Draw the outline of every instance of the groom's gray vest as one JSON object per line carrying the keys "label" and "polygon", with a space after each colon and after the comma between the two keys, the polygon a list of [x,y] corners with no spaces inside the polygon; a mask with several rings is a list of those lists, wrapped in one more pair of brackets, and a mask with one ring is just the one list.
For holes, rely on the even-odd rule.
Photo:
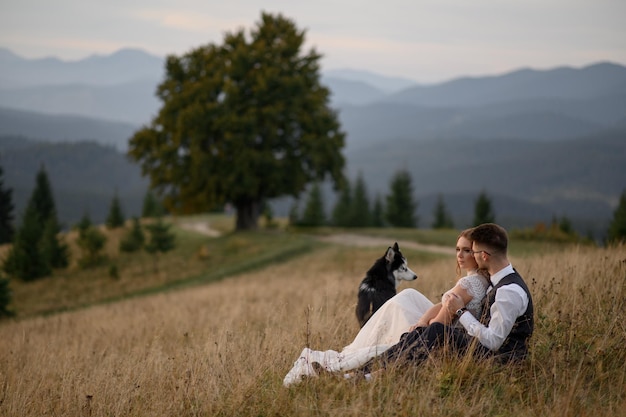
{"label": "groom's gray vest", "polygon": [[483,312],[481,321],[484,325],[488,326],[490,319],[490,309],[495,301],[497,291],[502,287],[508,285],[518,285],[525,291],[528,297],[528,305],[526,311],[520,316],[516,320],[511,331],[501,347],[496,353],[502,360],[511,360],[522,359],[527,355],[528,351],[527,341],[532,334],[534,327],[534,312],[532,298],[527,286],[520,275],[516,271],[506,276],[498,282],[485,298],[485,302],[483,306]]}

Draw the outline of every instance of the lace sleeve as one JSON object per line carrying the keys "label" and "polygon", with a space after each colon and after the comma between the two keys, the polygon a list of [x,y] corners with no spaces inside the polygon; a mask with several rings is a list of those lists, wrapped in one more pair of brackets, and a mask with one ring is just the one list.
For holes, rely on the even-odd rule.
{"label": "lace sleeve", "polygon": [[458,282],[458,284],[461,288],[465,289],[472,298],[466,305],[467,308],[475,318],[479,319],[482,311],[482,300],[485,296],[488,285],[485,278],[479,275],[472,275],[461,278]]}
{"label": "lace sleeve", "polygon": [[471,295],[473,299],[481,300],[484,296],[486,292],[488,285],[485,279],[479,275],[472,275],[463,277],[458,281],[458,285],[465,290]]}

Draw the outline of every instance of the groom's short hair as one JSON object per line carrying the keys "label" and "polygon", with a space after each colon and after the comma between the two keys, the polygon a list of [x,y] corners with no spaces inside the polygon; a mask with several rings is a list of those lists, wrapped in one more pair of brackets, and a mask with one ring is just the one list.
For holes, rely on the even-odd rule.
{"label": "groom's short hair", "polygon": [[493,223],[485,223],[473,228],[470,234],[469,239],[479,244],[484,245],[495,251],[499,251],[506,255],[508,246],[508,235],[506,231],[503,227]]}

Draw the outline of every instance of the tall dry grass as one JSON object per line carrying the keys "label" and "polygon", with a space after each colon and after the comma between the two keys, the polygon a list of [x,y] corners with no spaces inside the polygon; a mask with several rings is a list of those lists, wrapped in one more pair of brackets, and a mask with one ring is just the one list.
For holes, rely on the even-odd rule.
{"label": "tall dry grass", "polygon": [[[372,382],[353,382],[331,377],[314,378],[286,390],[281,381],[305,343],[313,348],[338,349],[349,343],[359,329],[353,311],[358,283],[380,250],[328,247],[292,261],[209,285],[50,316],[0,324],[0,415],[7,416],[289,416],[293,415],[344,416],[416,415],[451,416],[624,416],[626,377],[626,302],[626,248],[577,248],[561,253],[514,259],[514,264],[530,285],[537,310],[531,358],[522,366],[481,365],[469,360],[439,356],[420,365],[390,371]],[[409,263],[421,278],[410,285],[434,300],[455,281],[453,259],[434,260],[409,252]]]}

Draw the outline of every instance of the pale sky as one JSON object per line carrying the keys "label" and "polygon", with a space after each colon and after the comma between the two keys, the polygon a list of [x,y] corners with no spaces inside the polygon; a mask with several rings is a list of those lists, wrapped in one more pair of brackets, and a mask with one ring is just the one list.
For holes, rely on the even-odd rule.
{"label": "pale sky", "polygon": [[626,65],[626,0],[323,0],[309,1],[267,0],[262,2],[249,0],[0,0],[0,45],[26,58],[57,57],[64,60],[76,60],[95,54],[109,54],[125,47],[139,48],[160,56],[171,54],[181,55],[201,45],[222,43],[224,33],[242,28],[248,32],[259,21],[261,12],[280,13],[293,20],[298,28],[307,30],[307,51],[311,46],[324,55],[321,62],[323,70],[346,68],[366,70],[389,76],[400,76],[424,83],[438,82],[465,75],[495,75],[522,68],[549,69],[561,66],[582,67],[602,60]]}

